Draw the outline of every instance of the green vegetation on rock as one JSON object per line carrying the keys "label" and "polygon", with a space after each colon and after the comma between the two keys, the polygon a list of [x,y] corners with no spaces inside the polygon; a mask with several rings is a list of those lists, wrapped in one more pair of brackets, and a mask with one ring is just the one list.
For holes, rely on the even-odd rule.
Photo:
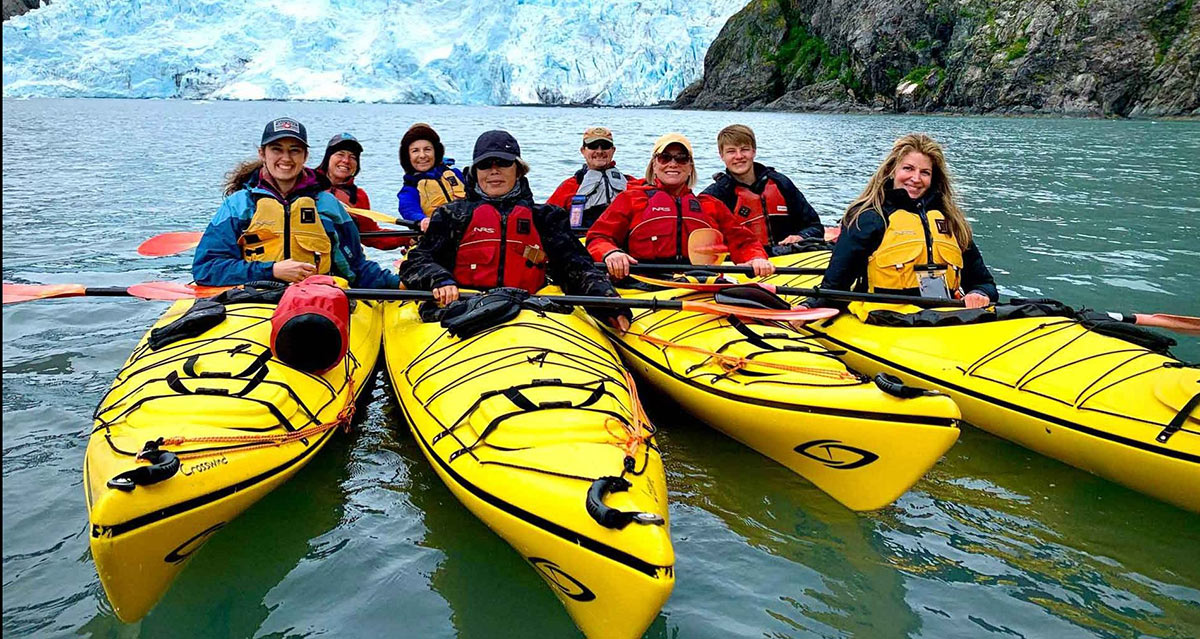
{"label": "green vegetation on rock", "polygon": [[1187,25],[1194,0],[1169,0],[1157,14],[1152,18],[1147,27],[1158,46],[1155,57],[1156,65],[1161,62],[1179,34]]}

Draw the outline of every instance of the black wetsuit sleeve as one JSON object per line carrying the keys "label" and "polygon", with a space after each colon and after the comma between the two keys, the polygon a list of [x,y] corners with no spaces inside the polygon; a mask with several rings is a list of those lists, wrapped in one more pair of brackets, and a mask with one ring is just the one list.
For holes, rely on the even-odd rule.
{"label": "black wetsuit sleeve", "polygon": [[549,276],[569,294],[617,296],[616,292],[604,271],[594,267],[592,258],[570,228],[567,212],[557,206],[541,205],[535,208],[534,220],[547,254]]}
{"label": "black wetsuit sleeve", "polygon": [[399,273],[402,283],[409,290],[432,290],[439,287],[456,284],[451,271],[455,262],[456,253],[465,229],[454,223],[456,219],[450,207],[444,206],[434,211],[427,230],[408,253]]}
{"label": "black wetsuit sleeve", "polygon": [[799,235],[806,238],[824,238],[824,229],[822,223],[817,213],[801,192],[788,177],[776,173],[772,177],[776,182],[787,204],[789,212],[785,237],[789,235]]}
{"label": "black wetsuit sleeve", "polygon": [[[843,229],[834,249],[821,286],[826,289],[847,291],[852,290],[865,290],[868,258],[878,249],[882,241],[886,228],[883,218],[872,209],[860,214],[848,228],[843,223]],[[844,308],[848,305],[846,301],[821,298],[813,298],[807,304],[814,307],[823,306],[838,308]]]}
{"label": "black wetsuit sleeve", "polygon": [[998,301],[999,296],[995,281],[986,265],[976,244],[972,240],[963,255],[962,289],[967,293],[975,292],[986,295],[992,303]]}

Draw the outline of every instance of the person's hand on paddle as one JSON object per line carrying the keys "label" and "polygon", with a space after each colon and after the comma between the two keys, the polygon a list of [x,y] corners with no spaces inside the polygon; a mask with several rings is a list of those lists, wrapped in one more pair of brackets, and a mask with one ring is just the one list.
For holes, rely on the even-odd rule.
{"label": "person's hand on paddle", "polygon": [[434,300],[441,306],[445,306],[459,299],[459,288],[455,285],[447,285],[433,289]]}
{"label": "person's hand on paddle", "polygon": [[780,245],[786,245],[793,244],[800,241],[804,239],[801,235],[789,235],[777,243]]}
{"label": "person's hand on paddle", "polygon": [[629,276],[630,270],[630,266],[638,264],[637,260],[626,253],[619,251],[613,251],[606,256],[604,260],[608,271],[613,279],[620,280]]}
{"label": "person's hand on paddle", "polygon": [[967,294],[963,297],[963,301],[967,309],[983,308],[990,304],[990,299],[982,294],[973,292]]}
{"label": "person's hand on paddle", "polygon": [[298,282],[316,273],[315,265],[291,259],[288,259],[273,263],[272,270],[272,276],[278,280],[290,283]]}
{"label": "person's hand on paddle", "polygon": [[752,267],[755,277],[765,277],[771,275],[775,272],[775,265],[765,258],[756,258],[739,265],[742,266]]}
{"label": "person's hand on paddle", "polygon": [[428,228],[431,218],[426,217],[419,221],[419,228],[422,233],[426,232]]}

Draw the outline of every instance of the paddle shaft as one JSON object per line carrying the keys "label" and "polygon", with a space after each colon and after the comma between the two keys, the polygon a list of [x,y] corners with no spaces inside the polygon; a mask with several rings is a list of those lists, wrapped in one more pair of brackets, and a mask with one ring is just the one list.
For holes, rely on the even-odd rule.
{"label": "paddle shaft", "polygon": [[[664,310],[682,310],[685,302],[677,300],[637,299],[614,297],[571,295],[551,295],[547,296],[535,295],[534,297],[544,298],[567,305],[591,307]],[[348,298],[393,301],[418,300],[434,300],[432,291],[389,289],[361,289],[351,288],[345,290]],[[464,299],[479,295],[479,293],[461,293],[460,298]]]}
{"label": "paddle shaft", "polygon": [[[718,273],[754,274],[753,268],[749,266],[725,265],[704,265],[649,263],[630,264],[630,272],[679,273],[690,271],[703,271]],[[795,267],[777,267],[774,273],[786,275],[824,275],[825,268]],[[603,269],[607,266],[602,262],[597,262],[593,265]]]}
{"label": "paddle shaft", "polygon": [[768,287],[769,290],[781,295],[786,295],[816,297],[853,301],[861,301],[882,303],[903,304],[929,308],[936,307],[964,307],[965,303],[961,300],[953,299],[943,299],[923,298],[915,296],[846,291],[820,288]]}

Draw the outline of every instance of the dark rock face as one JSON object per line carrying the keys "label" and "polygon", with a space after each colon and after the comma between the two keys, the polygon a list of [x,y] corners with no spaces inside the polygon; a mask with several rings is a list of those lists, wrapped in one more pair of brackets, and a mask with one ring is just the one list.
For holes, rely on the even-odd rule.
{"label": "dark rock face", "polygon": [[699,108],[866,111],[874,110],[1110,116],[1200,116],[1200,0],[755,0],[730,19],[706,54],[704,78],[683,92],[675,106]]}
{"label": "dark rock face", "polygon": [[50,4],[50,0],[2,0],[2,15],[3,21],[7,21],[10,17],[22,15],[30,10],[40,7],[43,3]]}

